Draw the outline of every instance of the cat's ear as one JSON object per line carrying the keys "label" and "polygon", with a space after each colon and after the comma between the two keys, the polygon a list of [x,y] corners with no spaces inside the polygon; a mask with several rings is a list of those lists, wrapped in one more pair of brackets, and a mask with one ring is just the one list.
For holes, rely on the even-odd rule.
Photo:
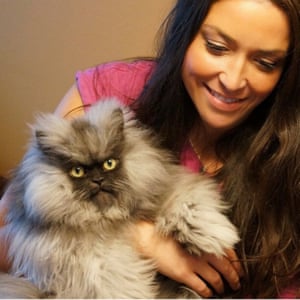
{"label": "cat's ear", "polygon": [[89,109],[86,118],[98,128],[103,128],[106,132],[112,136],[117,136],[123,135],[124,123],[124,117],[123,108],[121,104],[114,98],[108,98],[110,99],[101,100]]}
{"label": "cat's ear", "polygon": [[52,152],[54,147],[49,143],[48,138],[49,136],[48,131],[45,131],[37,129],[38,130],[34,130],[34,136],[36,144],[43,152]]}
{"label": "cat's ear", "polygon": [[33,142],[44,152],[49,154],[58,152],[60,147],[64,144],[65,137],[68,136],[70,129],[69,123],[68,121],[53,114],[40,114],[36,119],[36,123],[31,126]]}
{"label": "cat's ear", "polygon": [[121,108],[117,108],[113,110],[111,114],[111,120],[112,124],[111,125],[117,132],[122,133],[123,133],[124,127],[124,117],[123,112]]}

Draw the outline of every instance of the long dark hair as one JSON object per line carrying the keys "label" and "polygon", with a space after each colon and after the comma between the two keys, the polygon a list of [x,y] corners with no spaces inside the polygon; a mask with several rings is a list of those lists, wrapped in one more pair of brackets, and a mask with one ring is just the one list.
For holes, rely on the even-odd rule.
{"label": "long dark hair", "polygon": [[[222,138],[216,146],[217,153],[225,165],[217,177],[224,182],[224,196],[232,205],[232,221],[240,228],[241,241],[237,250],[246,272],[241,292],[235,296],[268,297],[277,297],[280,293],[300,271],[300,70],[300,0],[271,0],[275,5],[284,11],[290,20],[291,40],[287,60],[279,82],[269,97],[255,109],[245,122]],[[181,78],[181,71],[185,53],[215,0],[178,0],[163,26],[164,35],[156,60],[157,66],[140,97],[133,107],[137,116],[141,121],[150,126],[161,136],[165,146],[175,152],[179,153],[194,123],[199,116],[186,91]]]}
{"label": "long dark hair", "polygon": [[[300,268],[300,42],[299,38],[300,26],[300,0],[273,0],[272,2],[285,12],[290,22],[291,36],[290,47],[285,67],[280,80],[270,97],[250,116],[249,120],[240,127],[246,130],[251,129],[247,139],[242,137],[242,132],[236,136],[236,146],[240,145],[231,156],[224,168],[225,192],[225,197],[233,203],[232,218],[239,227],[242,241],[239,247],[240,256],[245,260],[246,279],[245,277],[245,293],[257,297],[276,297],[286,287],[292,283],[292,278],[299,276]],[[295,286],[299,295],[299,281]],[[256,119],[259,115],[261,120]]]}

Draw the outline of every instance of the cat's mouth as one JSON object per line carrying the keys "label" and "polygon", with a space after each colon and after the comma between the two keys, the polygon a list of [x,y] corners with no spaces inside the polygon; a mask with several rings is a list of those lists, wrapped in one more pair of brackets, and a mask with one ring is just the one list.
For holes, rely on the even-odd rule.
{"label": "cat's mouth", "polygon": [[103,192],[106,193],[110,194],[114,196],[116,196],[116,192],[112,189],[105,187],[101,187],[99,193]]}
{"label": "cat's mouth", "polygon": [[116,191],[107,187],[99,187],[99,189],[91,191],[90,198],[98,207],[100,204],[100,207],[109,205],[109,206],[113,204],[115,202],[114,199],[116,199],[117,195]]}
{"label": "cat's mouth", "polygon": [[85,200],[92,203],[96,206],[101,210],[106,207],[109,207],[113,205],[116,201],[118,193],[114,190],[113,186],[106,184],[103,182],[99,183],[90,185],[88,190],[86,190],[86,193],[84,197]]}

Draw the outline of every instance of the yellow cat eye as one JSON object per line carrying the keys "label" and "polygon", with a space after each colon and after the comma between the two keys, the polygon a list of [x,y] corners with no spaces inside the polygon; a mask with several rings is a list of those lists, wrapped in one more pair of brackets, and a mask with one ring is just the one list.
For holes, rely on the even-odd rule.
{"label": "yellow cat eye", "polygon": [[110,171],[115,169],[118,164],[118,160],[110,158],[111,159],[106,159],[108,160],[104,161],[103,166],[103,170],[106,171]]}
{"label": "yellow cat eye", "polygon": [[85,169],[81,166],[75,166],[70,170],[70,174],[69,172],[70,176],[71,176],[75,178],[80,178],[84,176],[85,174]]}

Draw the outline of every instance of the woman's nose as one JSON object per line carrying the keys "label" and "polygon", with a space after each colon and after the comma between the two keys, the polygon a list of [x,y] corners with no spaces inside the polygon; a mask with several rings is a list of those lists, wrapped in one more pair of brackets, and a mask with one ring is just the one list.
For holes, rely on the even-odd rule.
{"label": "woman's nose", "polygon": [[228,91],[233,92],[238,91],[246,87],[247,83],[246,72],[246,64],[244,60],[242,59],[237,59],[226,65],[226,68],[219,73],[219,80],[222,86],[223,87]]}

